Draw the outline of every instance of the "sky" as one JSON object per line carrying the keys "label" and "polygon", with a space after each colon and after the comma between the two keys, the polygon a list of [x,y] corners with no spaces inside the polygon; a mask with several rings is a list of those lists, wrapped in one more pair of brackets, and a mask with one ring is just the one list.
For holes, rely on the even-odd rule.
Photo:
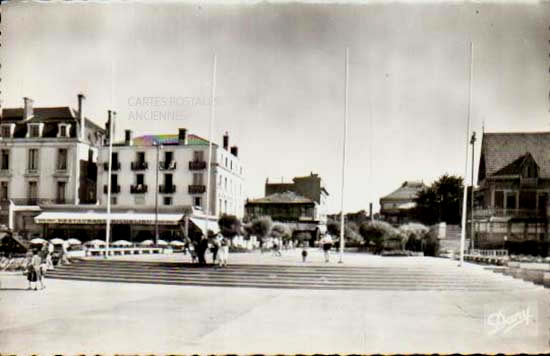
{"label": "sky", "polygon": [[[11,2],[2,5],[1,98],[3,107],[21,107],[25,96],[34,99],[36,106],[77,106],[77,93],[85,93],[84,114],[103,126],[109,109],[117,110],[117,137],[122,138],[124,129],[132,128],[134,135],[172,133],[184,127],[192,133],[208,138],[214,53],[217,59],[214,128],[213,139],[220,144],[224,131],[229,132],[231,145],[237,145],[245,171],[247,197],[263,197],[265,178],[273,182],[290,181],[293,177],[319,173],[329,193],[328,206],[330,212],[340,211],[341,198],[345,89],[345,50],[349,51],[349,93],[344,200],[344,211],[366,210],[372,201],[377,211],[379,198],[391,192],[407,180],[421,180],[429,184],[445,173],[464,176],[468,111],[472,127],[480,138],[483,125],[485,132],[549,131],[550,3],[528,2],[368,2],[360,5],[349,3],[245,3],[217,4],[191,1],[154,3],[147,2]],[[476,174],[481,140],[476,141]],[[470,67],[472,62],[471,105],[469,112]]]}

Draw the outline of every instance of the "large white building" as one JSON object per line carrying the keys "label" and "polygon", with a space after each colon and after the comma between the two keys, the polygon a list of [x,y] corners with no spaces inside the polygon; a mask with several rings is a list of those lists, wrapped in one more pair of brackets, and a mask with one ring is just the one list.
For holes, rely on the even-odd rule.
{"label": "large white building", "polygon": [[60,206],[96,203],[96,189],[98,149],[104,140],[104,130],[83,115],[83,95],[78,95],[78,110],[67,106],[59,107],[33,107],[33,100],[25,97],[23,108],[5,108],[1,111],[0,126],[0,199],[2,203],[0,214],[3,223],[22,233],[41,233],[40,227],[34,223],[34,217],[44,209],[51,206]]}
{"label": "large white building", "polygon": [[[111,206],[155,209],[157,205],[161,208],[192,206],[208,215],[218,216],[225,214],[243,217],[245,196],[243,177],[243,167],[238,156],[238,148],[234,146],[230,148],[228,134],[224,135],[222,148],[213,142],[209,187],[207,169],[209,146],[208,141],[195,135],[188,134],[186,129],[179,129],[178,134],[168,135],[149,135],[133,138],[130,130],[125,130],[125,140],[112,146],[111,191]],[[100,165],[98,183],[101,205],[107,204],[109,148],[106,144],[99,152]],[[207,211],[207,195],[210,199]]]}

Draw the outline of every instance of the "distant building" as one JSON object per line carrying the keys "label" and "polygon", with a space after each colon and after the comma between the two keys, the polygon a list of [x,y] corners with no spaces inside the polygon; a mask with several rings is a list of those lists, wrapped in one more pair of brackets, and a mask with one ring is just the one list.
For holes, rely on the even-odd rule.
{"label": "distant building", "polygon": [[293,178],[292,183],[271,183],[267,179],[265,185],[265,197],[252,200],[248,200],[245,206],[246,212],[246,218],[250,220],[256,217],[265,216],[269,216],[275,221],[285,223],[293,230],[295,234],[302,232],[310,233],[313,240],[318,238],[320,234],[326,232],[327,215],[326,200],[329,194],[324,185],[321,178],[316,174],[312,173],[308,176]]}
{"label": "distant building", "polygon": [[265,187],[265,197],[278,193],[294,192],[296,194],[310,199],[311,200],[316,202],[319,206],[320,220],[326,222],[327,214],[326,201],[329,194],[325,187],[321,178],[318,174],[310,173],[309,176],[296,177],[292,179],[292,183],[270,183],[268,179],[266,180]]}
{"label": "distant building", "polygon": [[247,201],[245,207],[247,220],[252,220],[259,217],[268,216],[274,221],[284,223],[290,227],[295,234],[302,232],[310,233],[313,239],[317,238],[320,233],[326,231],[326,218],[323,220],[320,213],[320,205],[311,199],[297,194],[293,192],[288,191],[283,193],[275,193],[262,198]]}
{"label": "distant building", "polygon": [[380,199],[380,214],[383,219],[391,224],[398,225],[410,222],[412,218],[412,212],[416,205],[415,200],[419,192],[426,187],[423,182],[413,181],[405,181],[400,187],[391,193],[381,198]]}
{"label": "distant building", "polygon": [[[23,108],[6,108],[1,111],[0,128],[0,180],[1,222],[26,235],[33,233],[40,234],[43,229],[34,223],[34,217],[44,209],[52,206],[67,205],[94,204],[97,200],[96,187],[98,150],[104,139],[104,130],[84,116],[83,107],[84,95],[78,95],[78,110],[67,106],[57,107],[34,107],[32,98],[24,98]],[[13,212],[11,220],[9,211]]]}
{"label": "distant building", "polygon": [[548,221],[550,185],[550,132],[537,132],[535,133],[484,133],[482,143],[478,175],[478,183],[479,187],[475,195],[476,208],[474,210],[475,247],[488,248],[502,247],[505,241],[548,241],[548,234],[549,226]]}

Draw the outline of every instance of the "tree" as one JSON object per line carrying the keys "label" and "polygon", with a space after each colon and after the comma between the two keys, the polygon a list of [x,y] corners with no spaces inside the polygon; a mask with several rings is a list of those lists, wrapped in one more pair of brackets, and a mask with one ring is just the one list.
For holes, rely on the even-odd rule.
{"label": "tree", "polygon": [[241,222],[236,216],[232,215],[228,215],[224,214],[219,218],[218,223],[219,228],[222,235],[227,238],[232,238],[239,234],[241,230]]}
{"label": "tree", "polygon": [[253,220],[251,226],[252,233],[261,239],[265,238],[270,233],[273,223],[270,217],[261,217]]}
{"label": "tree", "polygon": [[[359,229],[355,223],[351,222],[345,222],[344,239],[346,243],[352,243],[359,244],[364,241],[358,233]],[[332,219],[328,219],[327,224],[327,230],[329,234],[333,236],[338,241],[340,234],[340,222]]]}
{"label": "tree", "polygon": [[287,240],[291,238],[292,234],[291,230],[287,225],[280,223],[275,223],[272,228],[271,231],[271,235],[276,238],[279,238],[283,240]]}
{"label": "tree", "polygon": [[399,229],[401,231],[407,236],[407,240],[405,244],[405,249],[409,251],[419,252],[423,250],[424,242],[427,240],[430,230],[427,226],[417,223],[409,223],[400,226]]}
{"label": "tree", "polygon": [[430,186],[419,192],[415,200],[416,204],[414,211],[414,215],[417,220],[427,225],[432,225],[438,222],[445,222],[448,224],[459,224],[461,220],[461,203],[463,191],[463,179],[458,176],[446,174],[442,176]]}
{"label": "tree", "polygon": [[384,242],[389,240],[393,237],[397,235],[396,229],[388,223],[381,221],[372,221],[361,224],[359,231],[364,240],[366,245],[377,253],[381,252],[384,246]]}

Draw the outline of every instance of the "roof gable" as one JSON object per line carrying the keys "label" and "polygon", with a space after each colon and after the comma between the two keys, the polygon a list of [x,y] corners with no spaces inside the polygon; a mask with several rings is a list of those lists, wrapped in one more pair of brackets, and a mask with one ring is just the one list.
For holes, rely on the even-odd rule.
{"label": "roof gable", "polygon": [[503,172],[515,172],[526,158],[527,153],[538,166],[540,178],[550,178],[550,132],[535,132],[533,133],[486,133],[483,135],[482,150],[485,177],[497,175],[503,175]]}
{"label": "roof gable", "polygon": [[254,200],[250,200],[249,203],[291,203],[295,204],[300,203],[316,203],[312,200],[307,198],[290,191],[285,192],[272,194],[263,198],[256,199]]}
{"label": "roof gable", "polygon": [[419,191],[420,191],[426,187],[422,182],[410,181],[405,181],[402,186],[397,189],[391,193],[381,198],[381,200],[411,200],[415,199]]}

